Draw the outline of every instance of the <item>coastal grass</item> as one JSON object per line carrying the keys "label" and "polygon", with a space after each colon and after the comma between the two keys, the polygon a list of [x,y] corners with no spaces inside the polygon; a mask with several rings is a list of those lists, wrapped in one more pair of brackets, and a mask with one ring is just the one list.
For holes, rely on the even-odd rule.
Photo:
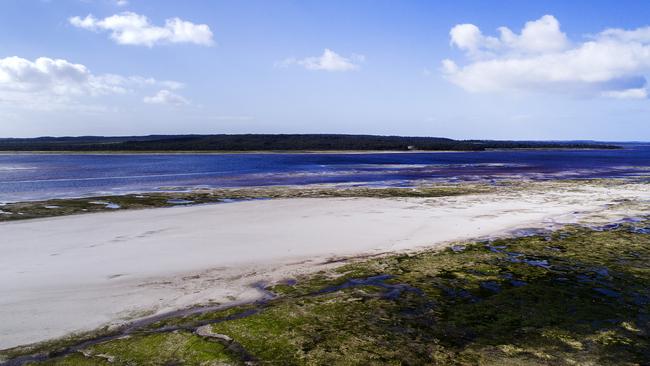
{"label": "coastal grass", "polygon": [[[233,352],[233,344],[250,356],[249,364],[276,365],[645,365],[650,363],[650,220],[632,223],[592,228],[573,226],[554,232],[543,232],[521,237],[457,244],[443,250],[391,255],[347,263],[337,268],[298,278],[269,288],[278,297],[262,304],[248,304],[216,312],[164,320],[125,337],[89,346],[83,351],[48,360],[47,365],[103,365],[163,365],[184,364],[191,365],[242,364],[241,352]],[[190,333],[196,325],[211,323],[211,331],[230,341],[217,341]]]}

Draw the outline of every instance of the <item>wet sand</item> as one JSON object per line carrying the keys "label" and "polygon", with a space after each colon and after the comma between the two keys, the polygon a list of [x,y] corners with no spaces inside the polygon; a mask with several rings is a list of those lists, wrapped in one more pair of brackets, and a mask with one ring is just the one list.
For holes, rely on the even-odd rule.
{"label": "wet sand", "polygon": [[288,199],[114,212],[0,223],[0,349],[41,341],[110,324],[117,324],[198,304],[246,302],[263,296],[256,284],[268,283],[321,269],[333,259],[443,246],[451,242],[502,234],[523,227],[548,227],[585,220],[602,222],[643,213],[650,199],[650,186],[641,184],[605,185],[537,183],[526,189],[487,194],[433,198],[338,198]]}

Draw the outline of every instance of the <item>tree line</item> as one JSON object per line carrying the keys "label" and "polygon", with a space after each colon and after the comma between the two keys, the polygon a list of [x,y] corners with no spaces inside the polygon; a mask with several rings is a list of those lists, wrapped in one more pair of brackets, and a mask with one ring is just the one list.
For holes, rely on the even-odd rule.
{"label": "tree line", "polygon": [[219,135],[160,135],[115,137],[93,136],[69,137],[9,138],[0,139],[0,151],[174,151],[334,151],[338,150],[383,151],[406,151],[411,150],[434,151],[482,151],[490,149],[556,149],[560,148],[573,149],[614,149],[620,147],[601,143],[578,141],[510,141],[488,140],[458,140],[436,137],[417,137],[362,135],[325,134],[221,134]]}

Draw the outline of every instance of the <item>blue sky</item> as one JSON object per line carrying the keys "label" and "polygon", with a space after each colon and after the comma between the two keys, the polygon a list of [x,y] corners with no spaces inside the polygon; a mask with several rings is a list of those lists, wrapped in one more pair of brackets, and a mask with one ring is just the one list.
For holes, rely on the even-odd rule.
{"label": "blue sky", "polygon": [[650,140],[647,116],[650,110],[645,78],[650,72],[650,6],[646,1],[550,1],[540,2],[502,1],[278,1],[3,0],[0,15],[0,137],[56,135],[126,135],[184,133],[353,133],[446,136],[454,138]]}

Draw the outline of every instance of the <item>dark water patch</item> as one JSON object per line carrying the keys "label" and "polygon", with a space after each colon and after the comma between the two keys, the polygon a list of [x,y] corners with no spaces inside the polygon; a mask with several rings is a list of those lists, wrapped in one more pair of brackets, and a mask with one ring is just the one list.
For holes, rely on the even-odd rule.
{"label": "dark water patch", "polygon": [[636,293],[632,295],[632,300],[635,305],[639,306],[643,306],[650,305],[650,296],[637,293]]}
{"label": "dark water patch", "polygon": [[502,245],[496,245],[486,244],[485,247],[490,251],[494,253],[503,253],[503,252],[507,247],[508,246]]}
{"label": "dark water patch", "polygon": [[527,285],[528,283],[522,280],[516,279],[512,273],[504,273],[500,275],[500,277],[506,280],[511,286],[516,287],[521,287]]}
{"label": "dark water patch", "polygon": [[625,230],[632,233],[639,234],[650,234],[650,227],[648,224],[648,217],[627,217],[616,222],[608,224],[596,226],[585,226],[592,230],[601,232],[615,230]]}
{"label": "dark water patch", "polygon": [[587,275],[583,274],[577,274],[576,277],[577,282],[582,283],[590,283],[594,282],[595,279]]}
{"label": "dark water patch", "polygon": [[540,258],[536,257],[527,257],[525,254],[517,252],[510,252],[506,251],[507,246],[503,245],[494,245],[488,244],[484,246],[492,252],[506,255],[506,260],[512,263],[523,263],[532,266],[547,269],[551,269],[551,266],[547,259]]}
{"label": "dark water patch", "polygon": [[610,224],[603,225],[597,226],[590,226],[589,228],[595,231],[601,232],[605,231],[609,231],[618,229],[623,225],[619,223],[612,223]]}
{"label": "dark water patch", "polygon": [[438,286],[443,292],[446,296],[454,299],[458,299],[466,301],[473,303],[477,302],[481,299],[471,293],[467,290],[461,288],[442,286]]}
{"label": "dark water patch", "polygon": [[281,285],[293,286],[297,284],[299,282],[295,279],[286,279],[277,283]]}
{"label": "dark water patch", "polygon": [[640,227],[634,226],[630,228],[629,231],[636,234],[650,234],[650,226]]}
{"label": "dark water patch", "polygon": [[[560,232],[555,234],[552,238],[556,240],[563,240],[571,237],[571,234],[567,232],[561,231]],[[558,248],[563,248],[561,247],[560,247]]]}
{"label": "dark water patch", "polygon": [[525,258],[520,260],[524,263],[532,266],[546,269],[550,269],[551,267],[547,259],[531,259]]}
{"label": "dark water patch", "polygon": [[593,290],[603,295],[614,298],[618,298],[621,297],[621,293],[618,292],[607,288],[603,288],[597,287],[598,288],[593,288]]}
{"label": "dark water patch", "polygon": [[507,260],[513,263],[521,263],[536,267],[548,269],[552,268],[547,259],[543,259],[526,257],[524,254],[515,252],[507,252]]}
{"label": "dark water patch", "polygon": [[466,248],[466,246],[464,245],[452,245],[451,248],[452,251],[455,252],[463,252]]}
{"label": "dark water patch", "polygon": [[537,228],[523,228],[521,229],[517,229],[511,232],[512,235],[516,237],[527,237],[538,236],[543,237],[548,240],[551,240],[550,234],[552,233],[551,231],[547,229]]}
{"label": "dark water patch", "polygon": [[597,276],[602,277],[609,277],[610,275],[608,268],[604,267],[598,267],[591,269]]}
{"label": "dark water patch", "polygon": [[396,276],[385,274],[363,278],[356,278],[350,279],[339,285],[329,286],[315,292],[311,295],[318,295],[331,293],[354,287],[367,286],[371,286],[378,287],[384,290],[381,296],[386,299],[394,300],[400,297],[403,292],[411,292],[420,296],[424,293],[419,289],[403,283],[395,284],[385,282],[395,277]]}
{"label": "dark water patch", "polygon": [[491,291],[496,293],[501,292],[501,286],[498,282],[494,281],[482,281],[484,282],[480,282],[479,286],[483,289]]}
{"label": "dark water patch", "polygon": [[647,218],[639,217],[628,217],[623,219],[622,218],[621,222],[630,223],[636,223],[641,222],[647,220]]}

